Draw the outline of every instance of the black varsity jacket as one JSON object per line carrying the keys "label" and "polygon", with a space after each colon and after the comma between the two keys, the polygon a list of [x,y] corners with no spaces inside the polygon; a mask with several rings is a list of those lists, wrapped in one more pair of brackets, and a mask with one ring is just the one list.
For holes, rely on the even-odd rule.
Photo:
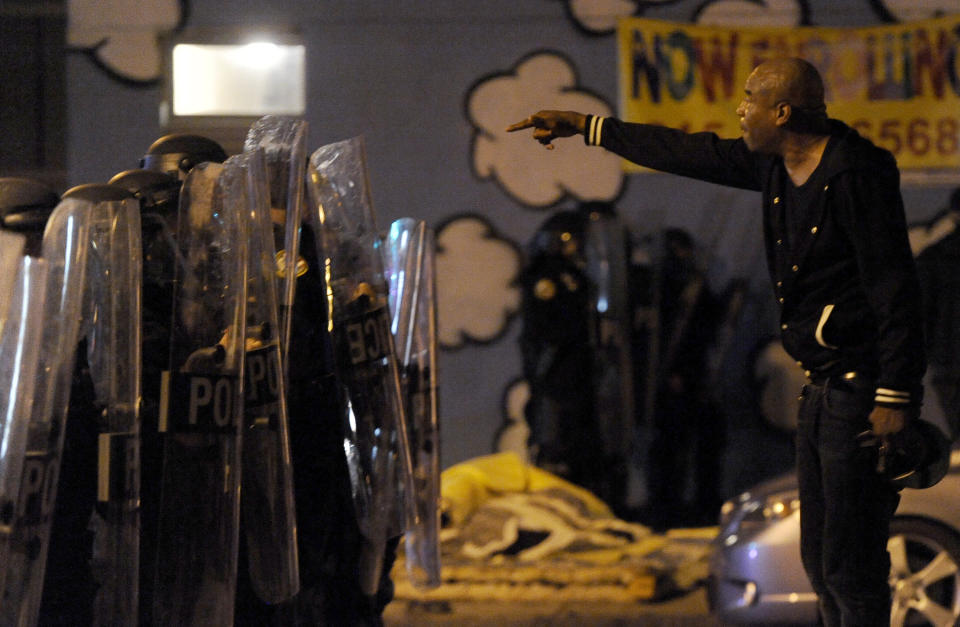
{"label": "black varsity jacket", "polygon": [[601,146],[633,162],[657,170],[762,193],[763,221],[768,267],[781,311],[781,334],[785,349],[808,371],[828,375],[857,371],[877,380],[876,404],[895,407],[920,404],[925,367],[920,290],[908,240],[897,165],[891,153],[873,145],[844,123],[831,119],[831,135],[837,139],[822,161],[826,184],[806,213],[798,232],[786,233],[781,201],[789,179],[780,156],[751,152],[742,139],[722,139],[712,133],[687,133],[666,127],[629,123],[613,118],[587,116],[585,143]]}

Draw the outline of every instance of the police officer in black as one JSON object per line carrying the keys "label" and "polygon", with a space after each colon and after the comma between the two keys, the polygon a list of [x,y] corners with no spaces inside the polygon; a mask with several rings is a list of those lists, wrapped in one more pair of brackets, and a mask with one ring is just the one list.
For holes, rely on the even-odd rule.
{"label": "police officer in black", "polygon": [[543,223],[528,245],[527,260],[520,277],[522,300],[522,329],[520,340],[524,376],[530,388],[530,398],[523,411],[531,430],[530,441],[533,461],[541,468],[603,496],[605,466],[597,461],[597,448],[590,444],[600,437],[596,422],[593,382],[594,354],[591,342],[591,286],[585,271],[586,259],[584,247],[588,212],[577,210],[556,212]]}

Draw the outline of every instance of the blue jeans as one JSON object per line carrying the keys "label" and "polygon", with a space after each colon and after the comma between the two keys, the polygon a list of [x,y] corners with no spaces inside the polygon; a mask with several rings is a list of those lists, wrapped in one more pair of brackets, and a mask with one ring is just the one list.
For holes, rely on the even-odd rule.
{"label": "blue jeans", "polygon": [[801,557],[807,575],[819,599],[820,620],[826,627],[877,626],[888,625],[890,616],[889,556],[886,550],[890,521],[899,502],[899,493],[877,473],[875,452],[860,447],[856,440],[858,434],[870,428],[868,417],[873,407],[874,385],[872,381],[828,380],[821,385],[808,384],[803,387],[798,419],[797,461],[801,515]]}

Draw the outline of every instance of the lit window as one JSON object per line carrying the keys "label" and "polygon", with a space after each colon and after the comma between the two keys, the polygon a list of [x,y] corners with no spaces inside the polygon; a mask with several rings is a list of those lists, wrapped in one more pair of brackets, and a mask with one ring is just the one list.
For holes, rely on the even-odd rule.
{"label": "lit window", "polygon": [[260,41],[244,44],[216,44],[180,43],[173,46],[170,83],[173,116],[227,116],[302,115],[305,110],[305,47],[300,44],[282,44]]}

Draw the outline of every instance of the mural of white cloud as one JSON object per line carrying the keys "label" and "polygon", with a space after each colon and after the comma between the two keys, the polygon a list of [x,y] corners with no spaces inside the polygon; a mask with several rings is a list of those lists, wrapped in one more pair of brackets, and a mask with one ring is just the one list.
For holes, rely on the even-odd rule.
{"label": "mural of white cloud", "polygon": [[638,9],[638,3],[634,0],[567,0],[567,7],[570,14],[579,26],[591,32],[598,33],[605,33],[615,30],[618,18],[634,15]]}
{"label": "mural of white cloud", "polygon": [[438,341],[444,349],[460,348],[467,342],[486,343],[496,340],[504,333],[511,318],[519,310],[520,292],[517,283],[522,261],[520,251],[515,244],[497,235],[486,219],[475,215],[463,215],[453,219],[437,229],[436,236],[437,247],[436,264]]}
{"label": "mural of white cloud", "polygon": [[955,0],[874,0],[894,18],[899,21],[904,22],[926,19],[940,15],[953,14],[960,12],[960,4]]}
{"label": "mural of white cloud", "polygon": [[136,82],[150,82],[158,79],[161,67],[161,52],[158,42],[158,35],[172,30],[180,24],[183,15],[181,3],[185,0],[153,0],[147,3],[140,0],[68,0],[68,20],[67,43],[70,48],[89,52],[96,62],[121,79]]}
{"label": "mural of white cloud", "polygon": [[676,3],[683,0],[564,0],[569,14],[579,27],[593,34],[601,35],[614,32],[619,18],[642,14],[646,8]]}
{"label": "mural of white cloud", "polygon": [[517,201],[532,207],[549,207],[569,195],[579,200],[613,200],[620,194],[624,178],[619,158],[609,152],[586,146],[582,139],[572,138],[555,142],[556,149],[548,152],[526,132],[506,133],[505,127],[543,109],[573,110],[600,115],[612,115],[611,107],[600,98],[577,87],[576,74],[570,62],[555,52],[542,52],[525,57],[512,72],[481,79],[468,94],[468,115],[474,127],[473,163],[476,174],[482,178],[493,178]]}
{"label": "mural of white cloud", "polygon": [[504,407],[505,417],[508,422],[522,423],[526,423],[525,409],[531,395],[530,391],[529,382],[524,379],[518,379],[511,382],[507,387],[504,396]]}
{"label": "mural of white cloud", "polygon": [[699,24],[714,26],[741,26],[745,24],[761,27],[794,26],[802,24],[804,20],[805,8],[803,0],[718,0],[704,4],[694,16],[694,21]]}
{"label": "mural of white cloud", "polygon": [[530,390],[529,383],[524,379],[516,379],[507,386],[504,395],[504,421],[495,435],[494,450],[498,452],[513,452],[525,463],[532,463],[529,439],[530,429],[525,417],[525,408],[530,398]]}

